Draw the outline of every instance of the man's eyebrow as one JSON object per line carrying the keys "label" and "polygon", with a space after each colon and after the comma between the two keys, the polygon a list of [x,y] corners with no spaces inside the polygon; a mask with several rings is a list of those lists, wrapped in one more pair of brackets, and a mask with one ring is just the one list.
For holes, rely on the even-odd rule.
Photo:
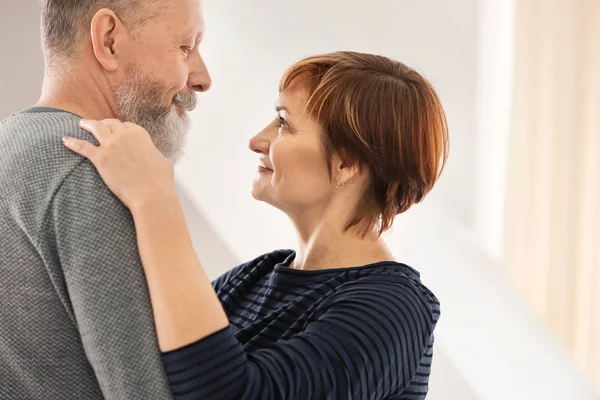
{"label": "man's eyebrow", "polygon": [[189,31],[187,32],[181,32],[180,39],[183,40],[193,39],[195,42],[199,42],[203,40],[205,36],[205,31],[203,30],[199,31],[196,35],[192,34],[191,35]]}

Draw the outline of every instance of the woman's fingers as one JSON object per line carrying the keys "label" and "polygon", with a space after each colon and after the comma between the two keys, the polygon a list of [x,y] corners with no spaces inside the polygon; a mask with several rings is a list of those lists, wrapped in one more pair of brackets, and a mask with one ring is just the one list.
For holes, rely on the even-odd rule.
{"label": "woman's fingers", "polygon": [[136,123],[128,122],[123,122],[123,124],[125,128],[130,130],[133,129],[140,128],[140,126],[135,124]]}
{"label": "woman's fingers", "polygon": [[86,120],[82,119],[80,122],[80,127],[93,135],[97,139],[100,144],[103,144],[109,140],[113,132],[113,128],[109,125],[102,121],[90,120]]}
{"label": "woman's fingers", "polygon": [[109,140],[112,135],[122,133],[130,129],[129,125],[120,121],[116,119],[93,120],[89,120],[81,119],[80,125],[83,129],[91,133],[98,140],[100,144],[103,144]]}
{"label": "woman's fingers", "polygon": [[110,131],[113,134],[121,133],[129,129],[127,125],[128,124],[120,121],[121,120],[115,119],[106,119],[99,121],[99,122],[105,125]]}
{"label": "woman's fingers", "polygon": [[86,158],[95,163],[97,153],[99,148],[91,143],[85,140],[81,140],[69,137],[63,137],[63,142],[66,147],[72,151]]}

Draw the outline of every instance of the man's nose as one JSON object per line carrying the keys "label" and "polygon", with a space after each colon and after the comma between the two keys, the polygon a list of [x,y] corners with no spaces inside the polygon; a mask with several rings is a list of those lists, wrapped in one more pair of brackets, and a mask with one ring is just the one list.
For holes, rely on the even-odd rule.
{"label": "man's nose", "polygon": [[198,92],[203,92],[208,91],[212,84],[212,80],[210,74],[206,65],[202,57],[199,52],[196,52],[193,59],[188,82],[188,86],[194,90]]}

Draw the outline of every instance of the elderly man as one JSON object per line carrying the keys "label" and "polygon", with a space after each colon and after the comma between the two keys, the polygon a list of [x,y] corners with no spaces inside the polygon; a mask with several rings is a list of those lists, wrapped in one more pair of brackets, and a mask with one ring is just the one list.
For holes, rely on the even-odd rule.
{"label": "elderly man", "polygon": [[61,136],[92,138],[78,127],[81,118],[95,119],[114,118],[135,122],[151,132],[155,144],[167,156],[176,160],[181,153],[187,129],[187,112],[195,108],[196,92],[206,91],[212,82],[198,49],[205,30],[199,0],[44,0],[42,14],[43,49],[46,61],[46,73],[41,99],[36,106],[15,114],[0,125],[0,354],[0,399],[171,399],[156,339],[150,302],[136,244],[135,231],[130,212],[108,191],[91,163],[62,147]]}

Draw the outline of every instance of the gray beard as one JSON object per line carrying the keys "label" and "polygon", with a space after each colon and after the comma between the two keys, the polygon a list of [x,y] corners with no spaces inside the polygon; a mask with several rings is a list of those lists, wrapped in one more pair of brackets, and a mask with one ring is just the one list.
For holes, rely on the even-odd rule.
{"label": "gray beard", "polygon": [[[164,95],[163,86],[159,80],[142,74],[139,68],[132,68],[129,78],[117,88],[115,93],[119,116],[121,120],[135,123],[148,131],[154,144],[163,155],[175,162],[181,158],[186,141],[189,124],[189,118],[186,112],[180,116],[177,109],[174,105],[165,106],[162,98]],[[174,99],[175,104],[180,106],[187,111],[193,110],[196,105],[196,93],[178,93]]]}

